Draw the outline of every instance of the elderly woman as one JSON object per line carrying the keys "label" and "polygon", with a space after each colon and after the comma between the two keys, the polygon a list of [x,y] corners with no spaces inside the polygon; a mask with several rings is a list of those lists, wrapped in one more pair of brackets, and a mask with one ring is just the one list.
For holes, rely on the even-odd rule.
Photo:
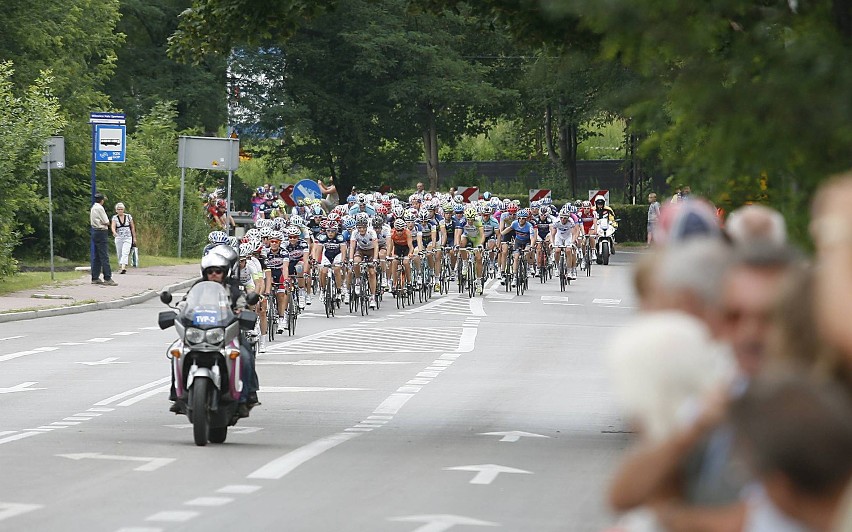
{"label": "elderly woman", "polygon": [[125,205],[120,202],[115,205],[116,214],[112,216],[111,223],[111,229],[114,236],[120,270],[120,274],[125,274],[131,250],[136,240],[136,234],[135,225],[132,216],[125,212]]}

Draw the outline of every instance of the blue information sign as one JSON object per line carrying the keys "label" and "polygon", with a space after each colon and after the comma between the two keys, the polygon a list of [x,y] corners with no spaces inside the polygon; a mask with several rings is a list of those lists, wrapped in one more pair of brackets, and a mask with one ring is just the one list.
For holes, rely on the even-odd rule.
{"label": "blue information sign", "polygon": [[305,179],[298,182],[293,188],[292,197],[295,201],[302,199],[322,199],[322,193],[318,184],[314,181],[307,179]]}
{"label": "blue information sign", "polygon": [[94,127],[95,140],[94,145],[94,160],[97,162],[125,162],[126,154],[126,126],[122,125],[108,124],[95,124]]}

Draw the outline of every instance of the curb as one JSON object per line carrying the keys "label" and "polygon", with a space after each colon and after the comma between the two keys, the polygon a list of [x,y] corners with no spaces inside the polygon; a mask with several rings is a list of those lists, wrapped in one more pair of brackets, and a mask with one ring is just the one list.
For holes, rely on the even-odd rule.
{"label": "curb", "polygon": [[121,308],[132,305],[144,302],[155,297],[162,291],[174,292],[189,287],[198,280],[194,278],[184,281],[166,286],[160,291],[150,290],[141,294],[111,301],[91,303],[81,305],[38,310],[0,314],[0,323],[48,317],[76,314],[100,310]]}

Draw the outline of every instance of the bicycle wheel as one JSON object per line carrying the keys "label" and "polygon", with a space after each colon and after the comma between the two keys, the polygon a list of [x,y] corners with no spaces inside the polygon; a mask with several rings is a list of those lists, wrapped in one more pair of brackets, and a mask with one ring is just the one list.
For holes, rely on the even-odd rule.
{"label": "bicycle wheel", "polygon": [[295,289],[291,295],[288,307],[287,320],[288,336],[293,336],[295,333],[295,329],[298,312],[298,293]]}
{"label": "bicycle wheel", "polygon": [[584,250],[584,260],[586,267],[586,271],[587,277],[591,275],[591,264],[592,264],[590,247],[587,243]]}
{"label": "bicycle wheel", "polygon": [[272,296],[267,299],[267,334],[269,342],[274,341],[277,326],[277,318],[278,314],[277,301],[274,291]]}
{"label": "bicycle wheel", "polygon": [[560,290],[564,292],[566,290],[567,280],[567,274],[564,255],[564,249],[563,252],[560,256],[559,264],[558,268],[560,283]]}
{"label": "bicycle wheel", "polygon": [[474,262],[471,254],[468,259],[466,276],[467,288],[469,298],[473,298],[475,291],[475,271]]}
{"label": "bicycle wheel", "polygon": [[331,272],[328,272],[324,288],[324,298],[323,296],[324,303],[324,307],[327,318],[330,318],[333,314],[332,286],[331,277]]}

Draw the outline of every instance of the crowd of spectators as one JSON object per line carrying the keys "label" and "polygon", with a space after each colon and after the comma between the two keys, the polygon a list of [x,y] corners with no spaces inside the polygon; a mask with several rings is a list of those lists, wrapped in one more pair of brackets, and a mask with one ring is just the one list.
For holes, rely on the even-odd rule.
{"label": "crowd of spectators", "polygon": [[615,531],[733,532],[852,531],[852,329],[847,318],[852,315],[852,203],[852,173],[826,182],[813,201],[811,231],[816,252],[812,259],[789,244],[782,214],[764,205],[749,205],[732,212],[722,224],[711,204],[691,196],[661,206],[651,250],[637,265],[634,278],[641,309],[635,323],[617,333],[607,360],[618,400],[634,432],[634,440],[612,478],[608,495],[611,506],[622,515]]}

